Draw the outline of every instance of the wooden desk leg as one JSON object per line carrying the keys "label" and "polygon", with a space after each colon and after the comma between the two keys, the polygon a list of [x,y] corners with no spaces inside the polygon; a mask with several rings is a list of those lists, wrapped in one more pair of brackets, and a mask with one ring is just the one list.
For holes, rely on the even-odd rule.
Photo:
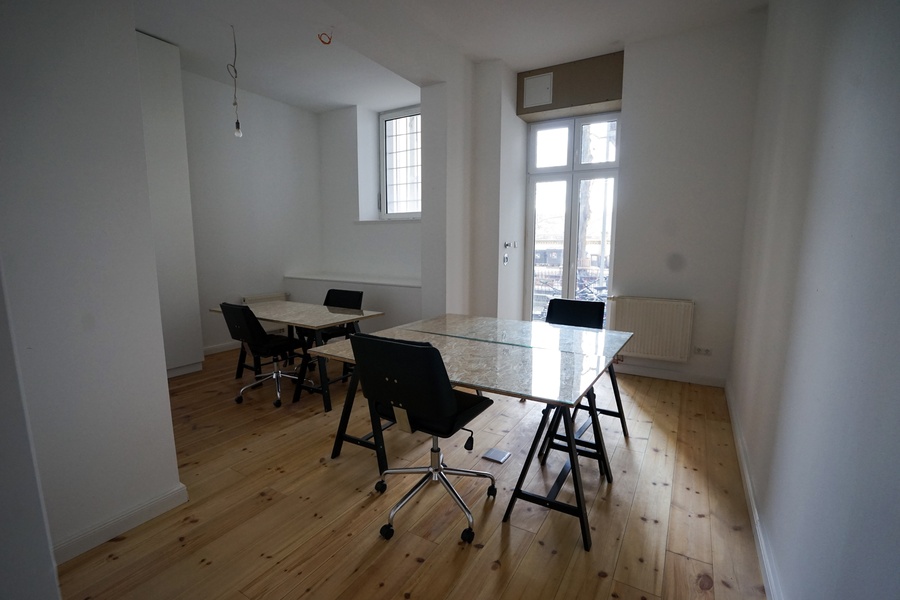
{"label": "wooden desk leg", "polygon": [[523,465],[518,479],[503,517],[503,522],[508,522],[516,501],[519,497],[522,491],[522,487],[526,478],[528,471],[536,453],[549,417],[552,407],[548,405],[542,411],[542,417],[538,427],[528,454],[526,460]]}
{"label": "wooden desk leg", "polygon": [[348,388],[335,440],[331,457],[336,459],[340,454],[341,450],[346,433],[358,385],[358,378],[355,372],[352,375],[348,384]]}
{"label": "wooden desk leg", "polygon": [[575,430],[572,413],[575,409],[570,410],[566,408],[560,407],[558,409],[562,414],[567,443],[576,500],[576,506],[580,523],[584,547],[585,551],[589,551],[592,544],[588,519],[583,490],[583,486],[578,459],[578,455],[575,436]]}

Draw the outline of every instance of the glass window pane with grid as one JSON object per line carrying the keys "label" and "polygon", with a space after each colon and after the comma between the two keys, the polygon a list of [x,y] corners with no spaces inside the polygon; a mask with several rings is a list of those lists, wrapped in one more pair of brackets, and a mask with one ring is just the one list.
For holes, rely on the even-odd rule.
{"label": "glass window pane with grid", "polygon": [[584,123],[581,127],[581,141],[580,164],[584,165],[616,162],[616,146],[617,120]]}
{"label": "glass window pane with grid", "polygon": [[385,187],[386,199],[385,208],[387,214],[417,213],[421,212],[421,115],[415,114],[391,119],[386,119],[384,123],[385,141]]}
{"label": "glass window pane with grid", "polygon": [[612,247],[612,215],[615,199],[618,168],[618,115],[611,113],[534,123],[529,127],[528,174],[529,205],[533,220],[529,233],[529,243],[534,252],[530,299],[526,297],[526,303],[532,306],[532,319],[544,319],[550,298],[570,298],[595,301],[606,301],[609,287]]}

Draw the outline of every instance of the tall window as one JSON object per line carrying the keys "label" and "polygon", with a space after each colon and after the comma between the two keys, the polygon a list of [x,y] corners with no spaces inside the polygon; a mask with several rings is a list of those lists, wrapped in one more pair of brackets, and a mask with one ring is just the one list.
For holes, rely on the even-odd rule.
{"label": "tall window", "polygon": [[528,176],[529,209],[532,216],[528,238],[533,254],[533,275],[527,303],[532,306],[532,319],[544,319],[550,298],[572,298],[586,300],[606,300],[610,273],[612,218],[618,168],[617,141],[618,115],[604,114],[574,119],[565,119],[532,124],[529,131]]}
{"label": "tall window", "polygon": [[418,218],[421,213],[421,122],[420,107],[414,107],[379,114],[381,155],[381,192],[379,198],[379,210],[382,218]]}

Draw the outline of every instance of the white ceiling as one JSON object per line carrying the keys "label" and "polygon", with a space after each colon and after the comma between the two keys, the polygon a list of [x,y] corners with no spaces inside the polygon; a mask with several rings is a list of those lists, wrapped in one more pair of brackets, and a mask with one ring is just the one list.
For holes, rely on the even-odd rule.
{"label": "white ceiling", "polygon": [[[386,58],[400,46],[404,52],[425,55],[440,49],[452,49],[474,61],[499,59],[518,72],[622,50],[626,44],[733,19],[766,6],[766,0],[327,0],[135,0],[136,29],[177,45],[181,51],[183,69],[232,85],[226,66],[234,59],[231,26],[236,27],[238,87],[290,104],[319,112],[357,104],[377,111],[418,103],[418,87],[360,53],[359,48]],[[325,46],[317,37],[319,33],[331,34],[332,42]]]}

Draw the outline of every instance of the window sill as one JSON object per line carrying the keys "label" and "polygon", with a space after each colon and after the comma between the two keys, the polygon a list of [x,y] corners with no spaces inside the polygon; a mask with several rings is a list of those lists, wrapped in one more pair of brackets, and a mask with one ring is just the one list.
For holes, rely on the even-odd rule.
{"label": "window sill", "polygon": [[394,287],[417,288],[422,287],[419,279],[390,277],[380,277],[369,275],[355,275],[324,273],[313,274],[295,273],[284,274],[285,279],[290,279],[320,281],[340,283],[350,283],[376,285],[382,285]]}
{"label": "window sill", "polygon": [[421,217],[417,216],[418,217],[403,218],[381,219],[360,219],[355,221],[355,223],[421,223]]}

